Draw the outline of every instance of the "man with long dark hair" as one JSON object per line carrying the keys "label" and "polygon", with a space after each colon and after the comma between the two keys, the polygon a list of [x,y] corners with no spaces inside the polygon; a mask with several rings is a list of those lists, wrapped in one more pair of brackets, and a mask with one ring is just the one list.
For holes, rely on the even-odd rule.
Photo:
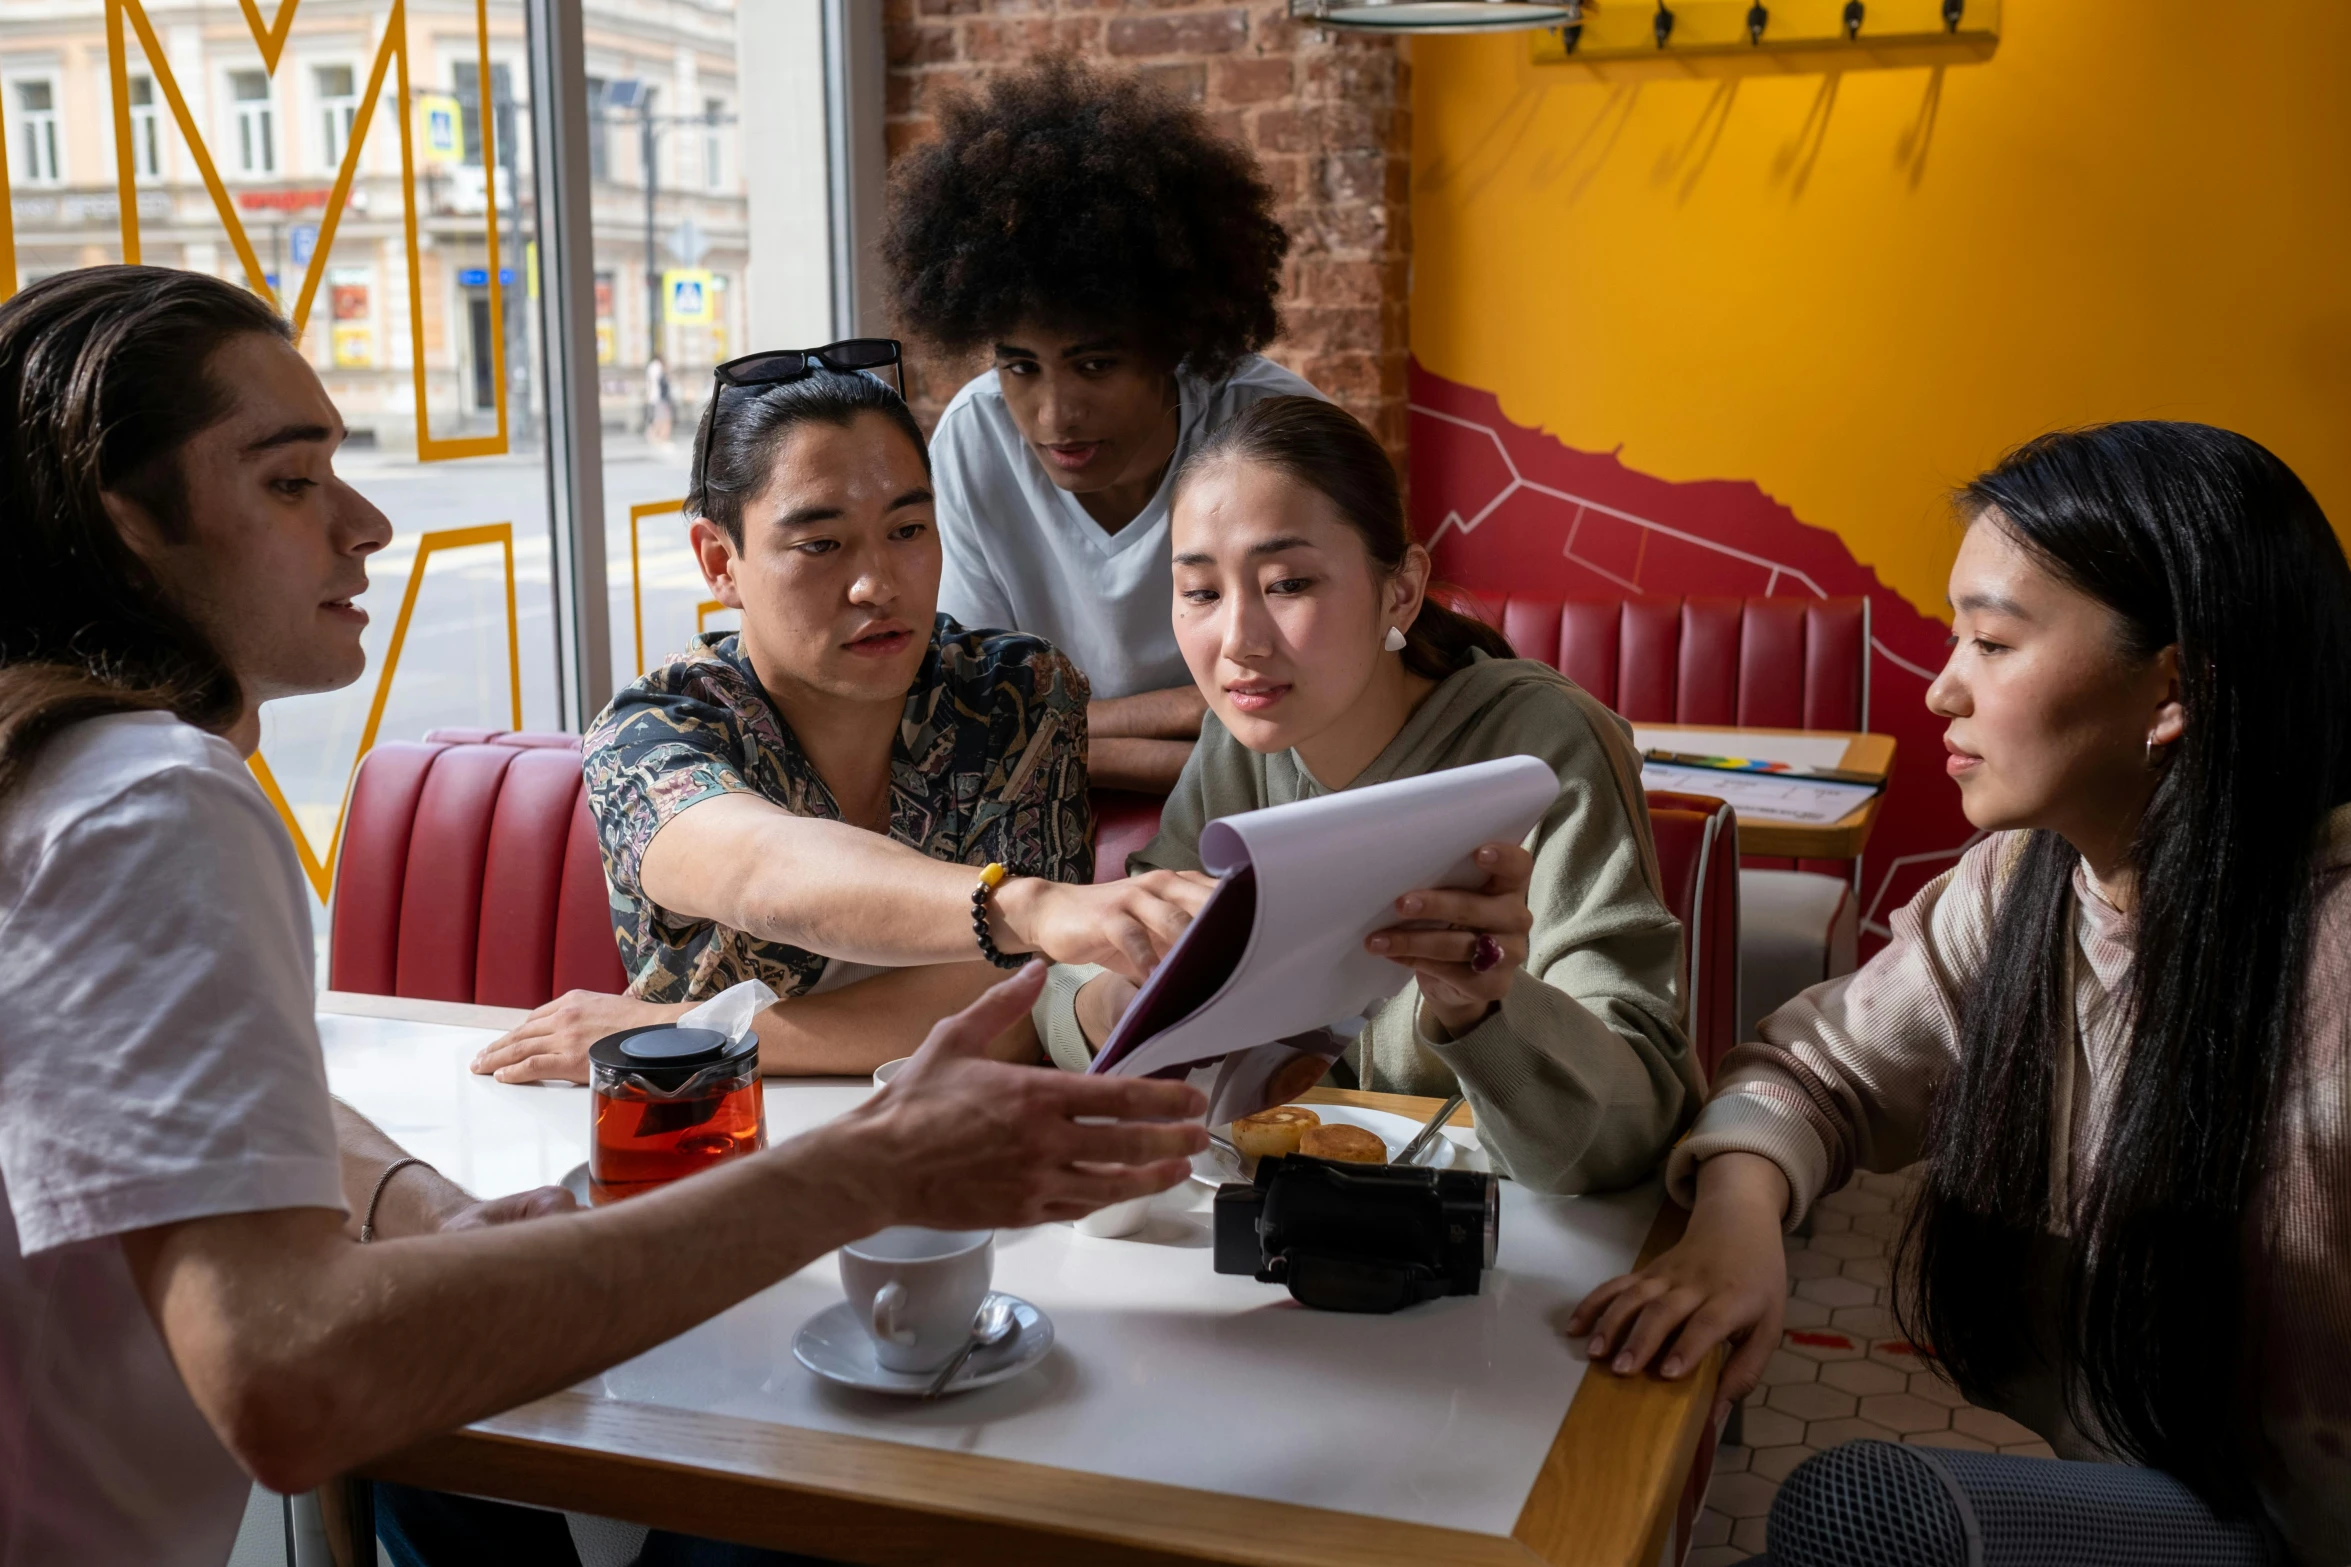
{"label": "man with long dark hair", "polygon": [[[1868,1508],[1879,1542],[1932,1537],[1977,1487],[1982,1560],[2258,1562],[2273,1529],[2308,1564],[2351,1561],[2351,835],[2351,567],[2312,494],[2280,459],[2247,438],[2201,425],[2142,422],[2049,436],[2027,445],[1962,491],[1967,527],[1951,577],[1953,651],[1929,692],[1969,821],[1990,835],[1894,917],[1894,941],[1858,973],[1805,992],[1727,1059],[1713,1098],[1668,1165],[1670,1189],[1694,1208],[1686,1240],[1649,1266],[1596,1291],[1568,1326],[1619,1371],[1687,1375],[1726,1337],[1739,1346],[1723,1377],[1726,1400],[1748,1391],[1777,1343],[1787,1278],[1778,1233],[1859,1168],[1890,1172],[1923,1158],[1923,1187],[1900,1248],[1896,1300],[1907,1334],[1967,1396],[2036,1429],[2062,1458],[2146,1465],[2137,1474],[1982,1455],[1842,1450],[1795,1473],[1773,1518],[1770,1557],[1781,1567],[1837,1559],[1827,1506]],[[1878,1560],[1943,1562],[1940,1550],[1887,1544]]]}
{"label": "man with long dark hair", "polygon": [[366,558],[390,537],[384,518],[333,473],[342,422],[280,318],[253,295],[191,272],[104,266],[36,282],[0,309],[0,858],[0,1362],[0,1559],[218,1565],[229,1554],[250,1476],[295,1492],[402,1445],[567,1385],[671,1337],[850,1239],[896,1222],[987,1228],[1074,1214],[1173,1184],[1206,1138],[1197,1126],[1136,1124],[1203,1113],[1199,1094],[1181,1085],[1073,1077],[985,1060],[983,1047],[1038,994],[1039,965],[942,1023],[891,1089],[820,1130],[627,1204],[571,1216],[559,1192],[481,1206],[329,1099],[315,1025],[308,907],[289,843],[245,768],[267,699],[346,684],[360,674]]}

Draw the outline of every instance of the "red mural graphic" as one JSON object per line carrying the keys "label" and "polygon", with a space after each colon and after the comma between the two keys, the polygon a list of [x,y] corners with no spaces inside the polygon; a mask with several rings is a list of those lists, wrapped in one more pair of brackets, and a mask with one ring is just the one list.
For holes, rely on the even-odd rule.
{"label": "red mural graphic", "polygon": [[1925,882],[1948,867],[1974,837],[1943,768],[1942,725],[1923,705],[1927,686],[1944,657],[1948,626],[1920,613],[1857,560],[1833,532],[1806,524],[1750,481],[1663,481],[1628,468],[1615,454],[1581,451],[1504,418],[1493,395],[1430,373],[1415,364],[1411,382],[1411,497],[1416,529],[1432,549],[1441,578],[1473,591],[1562,598],[1661,595],[1866,596],[1871,606],[1869,728],[1897,737],[1895,768],[1864,862],[1863,917],[1865,936],[1886,937],[1888,917]]}

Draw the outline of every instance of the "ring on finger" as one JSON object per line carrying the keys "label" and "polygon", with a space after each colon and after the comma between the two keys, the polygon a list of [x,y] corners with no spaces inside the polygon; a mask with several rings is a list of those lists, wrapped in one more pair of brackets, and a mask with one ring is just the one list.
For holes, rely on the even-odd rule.
{"label": "ring on finger", "polygon": [[1481,932],[1473,944],[1469,966],[1474,973],[1483,974],[1490,972],[1502,963],[1504,955],[1501,945],[1491,934]]}

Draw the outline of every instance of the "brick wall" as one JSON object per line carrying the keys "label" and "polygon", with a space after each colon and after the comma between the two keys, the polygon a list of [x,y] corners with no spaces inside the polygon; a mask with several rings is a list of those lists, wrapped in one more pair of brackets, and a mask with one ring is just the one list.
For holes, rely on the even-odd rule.
{"label": "brick wall", "polygon": [[[1403,471],[1405,454],[1410,140],[1408,62],[1391,41],[1331,35],[1291,22],[1285,0],[1211,5],[1188,0],[884,0],[889,54],[888,138],[892,156],[930,135],[932,110],[941,93],[970,88],[993,70],[1066,48],[1099,65],[1129,66],[1205,107],[1215,123],[1255,151],[1294,241],[1284,278],[1284,335],[1268,352],[1341,402],[1379,433]],[[924,352],[908,385],[926,425],[982,361],[951,362]]]}

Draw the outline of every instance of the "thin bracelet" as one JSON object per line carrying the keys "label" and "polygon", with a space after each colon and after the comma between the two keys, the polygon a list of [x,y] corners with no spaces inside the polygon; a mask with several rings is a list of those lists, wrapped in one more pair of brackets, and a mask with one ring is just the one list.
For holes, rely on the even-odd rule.
{"label": "thin bracelet", "polygon": [[366,1210],[359,1236],[360,1243],[370,1243],[375,1237],[375,1221],[377,1209],[384,1191],[391,1178],[404,1168],[413,1165],[424,1165],[430,1168],[428,1162],[417,1156],[405,1156],[388,1165],[377,1179]]}
{"label": "thin bracelet", "polygon": [[996,947],[990,934],[988,907],[990,894],[1007,879],[1008,874],[1003,864],[992,862],[981,871],[971,896],[974,935],[980,952],[989,963],[998,969],[1009,970],[1021,968],[1027,960],[1025,956],[1007,956]]}

